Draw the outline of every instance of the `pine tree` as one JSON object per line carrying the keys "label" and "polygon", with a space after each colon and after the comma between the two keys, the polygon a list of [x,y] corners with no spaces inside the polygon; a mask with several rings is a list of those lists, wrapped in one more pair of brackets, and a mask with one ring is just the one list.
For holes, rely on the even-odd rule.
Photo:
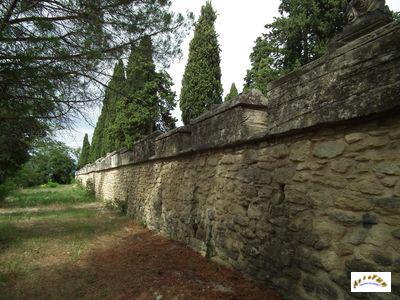
{"label": "pine tree", "polygon": [[217,104],[222,102],[222,91],[220,61],[220,50],[214,25],[216,18],[216,13],[213,9],[211,2],[207,1],[201,10],[201,15],[195,27],[194,36],[190,44],[188,60],[183,77],[180,99],[180,106],[182,113],[182,121],[186,124],[192,119],[198,116],[210,108],[212,104]]}
{"label": "pine tree", "polygon": [[282,0],[279,10],[281,16],[275,19],[274,22],[265,26],[268,32],[257,38],[256,43],[250,58],[252,65],[245,78],[245,89],[253,88],[257,88],[266,93],[266,83],[276,79],[323,55],[325,52],[329,41],[337,32],[341,30],[344,24],[343,11],[343,0]]}
{"label": "pine tree", "polygon": [[89,135],[85,134],[83,142],[82,150],[81,151],[78,162],[78,168],[81,168],[90,162],[89,160],[90,150],[90,146],[88,136]]}
{"label": "pine tree", "polygon": [[226,102],[231,100],[237,96],[239,95],[237,94],[239,94],[237,89],[235,83],[232,83],[229,93],[227,94],[224,100]]}

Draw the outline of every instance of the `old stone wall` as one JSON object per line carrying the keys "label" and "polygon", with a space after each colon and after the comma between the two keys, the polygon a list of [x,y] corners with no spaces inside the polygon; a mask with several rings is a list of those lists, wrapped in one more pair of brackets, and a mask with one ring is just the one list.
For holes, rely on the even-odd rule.
{"label": "old stone wall", "polygon": [[[128,214],[162,235],[184,242],[212,259],[265,282],[279,291],[284,299],[396,299],[400,296],[400,71],[400,26],[394,22],[338,49],[334,49],[325,57],[270,85],[271,92],[265,97],[256,91],[240,96],[231,103],[226,103],[192,121],[190,125],[160,135],[156,134],[137,143],[132,151],[122,151],[111,154],[77,172],[77,179],[87,186],[92,186],[99,197],[116,204],[127,203]],[[380,295],[350,294],[350,271],[392,271],[392,294]]]}

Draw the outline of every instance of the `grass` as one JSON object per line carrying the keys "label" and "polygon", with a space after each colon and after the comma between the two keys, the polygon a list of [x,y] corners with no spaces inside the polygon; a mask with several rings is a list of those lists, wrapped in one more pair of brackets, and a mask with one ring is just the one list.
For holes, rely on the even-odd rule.
{"label": "grass", "polygon": [[46,206],[55,204],[70,205],[80,203],[90,203],[96,201],[95,197],[91,195],[88,191],[77,185],[60,185],[55,187],[39,187],[22,189],[11,192],[2,204],[3,207],[23,207]]}
{"label": "grass", "polygon": [[[56,287],[51,285],[56,279],[65,282],[65,292],[68,296],[68,290],[75,294],[82,285],[81,281],[68,280],[63,277],[73,265],[77,263],[85,252],[95,240],[102,236],[112,234],[126,224],[127,219],[115,213],[94,207],[73,208],[73,204],[92,202],[96,200],[82,189],[76,186],[70,185],[50,189],[44,188],[38,188],[26,189],[13,192],[6,200],[5,205],[10,209],[3,209],[0,214],[0,299],[12,299],[31,298],[35,299],[57,294]],[[20,207],[32,207],[35,206],[42,207],[37,211],[15,208]],[[53,209],[52,204],[58,204]],[[41,206],[47,205],[46,210]]]}

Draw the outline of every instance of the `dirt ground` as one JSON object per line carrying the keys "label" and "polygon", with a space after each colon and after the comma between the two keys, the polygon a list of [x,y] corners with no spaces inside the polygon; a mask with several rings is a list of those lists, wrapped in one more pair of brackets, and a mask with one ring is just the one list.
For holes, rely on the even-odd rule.
{"label": "dirt ground", "polygon": [[86,258],[86,267],[97,280],[89,289],[91,294],[101,297],[101,295],[96,295],[98,287],[107,285],[112,287],[111,298],[118,299],[218,299],[278,299],[276,294],[254,283],[244,279],[241,275],[236,272],[229,270],[209,261],[179,242],[173,242],[154,234],[131,223],[120,236],[101,241],[93,249],[91,255]]}
{"label": "dirt ground", "polygon": [[[111,232],[107,231],[101,232],[93,231],[93,238],[84,246],[77,248],[80,239],[78,233],[74,233],[81,225],[71,225],[74,220],[70,215],[61,224],[59,219],[61,215],[57,210],[57,220],[50,224],[49,217],[36,221],[31,217],[24,223],[18,223],[15,227],[36,230],[46,239],[37,238],[35,233],[35,242],[25,246],[23,253],[19,253],[18,247],[24,242],[20,240],[11,247],[3,247],[3,254],[0,246],[0,259],[9,263],[26,254],[27,259],[20,264],[28,266],[29,272],[2,274],[7,277],[0,286],[0,299],[127,299],[150,300],[217,299],[252,299],[256,300],[269,299],[280,299],[276,293],[254,282],[245,279],[240,273],[223,267],[206,259],[181,243],[168,240],[143,228],[126,218],[107,212],[98,212],[95,217],[87,215],[86,223],[93,222],[92,225],[99,228],[104,225],[97,225],[94,220],[98,218],[100,222],[119,224]],[[60,233],[68,226],[68,237]],[[89,210],[100,210],[93,207]],[[58,238],[57,244],[52,242]]]}

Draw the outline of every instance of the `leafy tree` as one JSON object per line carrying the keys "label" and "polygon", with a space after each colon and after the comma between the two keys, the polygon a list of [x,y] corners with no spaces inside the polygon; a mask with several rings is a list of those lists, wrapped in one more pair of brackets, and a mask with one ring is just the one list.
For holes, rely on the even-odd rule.
{"label": "leafy tree", "polygon": [[81,168],[90,162],[90,145],[87,134],[85,134],[83,142],[82,150],[81,151],[78,162],[78,168]]}
{"label": "leafy tree", "polygon": [[235,83],[232,83],[229,93],[227,94],[224,101],[226,102],[231,100],[237,96],[239,95],[237,94],[239,94],[237,89]]}
{"label": "leafy tree", "polygon": [[192,119],[198,116],[209,109],[214,104],[222,103],[222,91],[220,61],[220,50],[214,25],[216,18],[216,13],[213,9],[211,2],[207,1],[201,10],[201,14],[195,28],[194,36],[190,44],[188,60],[183,77],[180,101],[180,106],[182,113],[182,121],[186,124]]}
{"label": "leafy tree", "polygon": [[76,167],[73,157],[73,150],[64,144],[64,143],[48,139],[44,139],[36,142],[30,154],[30,158],[21,168],[12,179],[18,186],[26,187],[38,185],[52,181],[62,184],[70,183],[72,178],[73,173]]}
{"label": "leafy tree", "polygon": [[33,140],[46,134],[50,127],[67,125],[76,116],[84,113],[86,109],[102,98],[102,93],[107,77],[103,70],[108,69],[115,59],[128,51],[131,45],[145,36],[152,36],[160,63],[167,64],[169,59],[180,52],[179,46],[187,23],[185,18],[170,11],[171,1],[165,0],[137,1],[133,0],[116,1],[102,0],[77,0],[63,1],[43,0],[39,1],[13,0],[3,0],[0,4],[0,126],[1,130],[0,135],[0,182],[17,169],[20,164],[28,157],[27,153]]}
{"label": "leafy tree", "polygon": [[325,53],[329,40],[344,26],[343,9],[343,0],[282,0],[279,10],[281,16],[275,19],[273,23],[265,25],[267,32],[257,39],[250,58],[252,65],[245,78],[245,89],[253,88],[257,88],[266,93],[266,83],[286,74],[311,61],[321,56]]}

